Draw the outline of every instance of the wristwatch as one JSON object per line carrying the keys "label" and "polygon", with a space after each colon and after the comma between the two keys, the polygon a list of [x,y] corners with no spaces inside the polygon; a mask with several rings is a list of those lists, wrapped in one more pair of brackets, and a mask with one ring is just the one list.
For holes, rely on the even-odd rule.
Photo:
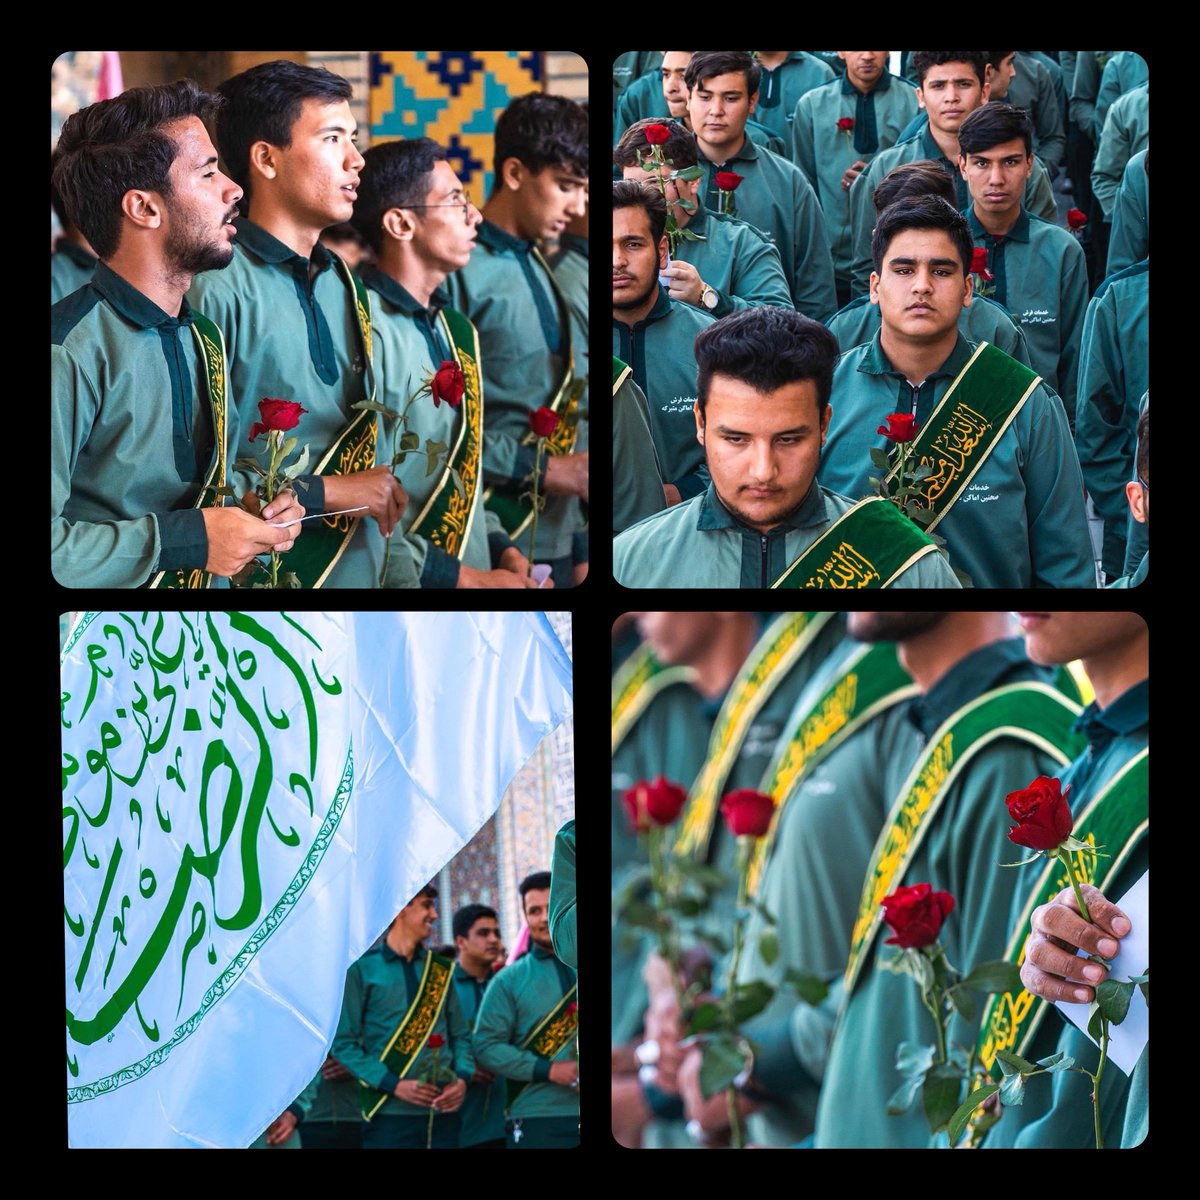
{"label": "wristwatch", "polygon": [[717,292],[708,284],[702,284],[701,302],[702,306],[709,310],[713,310],[717,307],[719,300]]}

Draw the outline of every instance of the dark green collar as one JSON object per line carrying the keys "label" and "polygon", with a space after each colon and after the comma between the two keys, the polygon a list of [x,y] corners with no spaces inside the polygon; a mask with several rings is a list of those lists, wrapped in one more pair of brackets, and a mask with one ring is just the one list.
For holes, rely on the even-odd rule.
{"label": "dark green collar", "polygon": [[[698,530],[736,529],[748,532],[756,536],[763,536],[759,531],[743,525],[721,502],[711,482],[702,499],[696,526]],[[815,480],[799,508],[769,533],[775,533],[780,530],[793,529],[799,530],[830,522],[831,518],[827,511],[825,497]]]}
{"label": "dark green collar", "polygon": [[435,289],[428,309],[421,305],[399,282],[373,265],[363,264],[357,272],[366,286],[386,299],[395,307],[407,315],[414,316],[425,314],[433,315],[446,305],[448,297],[442,285]]}
{"label": "dark green collar", "polygon": [[673,303],[670,299],[665,289],[659,286],[657,299],[654,305],[647,315],[631,326],[626,326],[614,317],[613,322],[614,326],[623,326],[630,329],[636,329],[643,328],[668,316],[673,307]]}
{"label": "dark green collar", "polygon": [[534,249],[534,243],[515,237],[485,218],[478,227],[478,240],[494,250],[505,251],[518,254],[527,255]]}
{"label": "dark green collar", "polygon": [[753,161],[759,159],[758,149],[748,133],[745,133],[742,148],[734,155],[727,159],[721,164],[715,163],[704,155],[696,139],[696,151],[700,163],[707,163],[713,166],[724,166],[731,162],[740,161]]}
{"label": "dark green collar", "polygon": [[385,940],[381,944],[381,952],[385,961],[400,961],[415,964],[421,961],[428,952],[423,943],[418,943],[412,959],[405,959],[394,950]]}
{"label": "dark green collar", "polygon": [[292,262],[310,263],[320,272],[332,265],[335,256],[319,241],[314,245],[311,259],[304,258],[247,217],[239,216],[233,220],[237,234],[236,241],[262,261],[272,264],[282,264]]}
{"label": "dark green collar", "polygon": [[171,316],[103,262],[97,262],[91,284],[123,317],[140,328],[175,328],[193,323],[193,311],[183,298],[178,318]]}
{"label": "dark green collar", "polygon": [[[922,148],[924,152],[923,157],[937,162],[950,163],[933,137],[931,128],[927,122],[919,136]],[[954,176],[958,176],[957,164],[951,163]]]}
{"label": "dark green collar", "polygon": [[[1030,242],[1030,218],[1028,212],[1022,206],[1017,221],[1007,234],[1001,235],[1002,239],[1026,243]],[[972,203],[964,211],[972,236],[976,241],[993,236],[982,226],[977,217]]]}
{"label": "dark green collar", "polygon": [[535,959],[550,960],[554,960],[556,957],[552,951],[545,949],[531,941],[531,953]]}
{"label": "dark green collar", "polygon": [[489,981],[490,977],[481,981],[462,967],[461,963],[456,962],[453,971],[453,979],[458,982],[470,982],[485,987]]}
{"label": "dark green collar", "polygon": [[[888,375],[900,379],[904,378],[903,374],[895,368],[882,350],[880,329],[871,340],[858,368],[858,372],[870,375]],[[956,376],[966,364],[973,350],[972,346],[960,333],[951,353],[939,368],[929,373],[927,379]]]}
{"label": "dark green collar", "polygon": [[844,74],[841,78],[842,85],[841,90],[843,94],[870,95],[888,91],[891,87],[892,77],[889,71],[884,70],[875,86],[866,93],[861,93],[850,80],[848,74]]}
{"label": "dark green collar", "polygon": [[928,737],[957,710],[989,690],[1018,680],[1008,678],[1029,665],[1022,638],[1012,638],[988,644],[969,654],[948,671],[926,694],[913,700],[909,712],[910,719]]}
{"label": "dark green collar", "polygon": [[1086,707],[1074,724],[1073,730],[1084,733],[1091,745],[1099,749],[1108,744],[1114,737],[1128,734],[1148,724],[1148,680],[1144,680],[1123,693],[1104,710],[1094,701]]}
{"label": "dark green collar", "polygon": [[60,254],[71,260],[74,264],[83,269],[93,269],[98,261],[95,255],[90,253],[74,242],[63,236],[56,242],[55,253]]}

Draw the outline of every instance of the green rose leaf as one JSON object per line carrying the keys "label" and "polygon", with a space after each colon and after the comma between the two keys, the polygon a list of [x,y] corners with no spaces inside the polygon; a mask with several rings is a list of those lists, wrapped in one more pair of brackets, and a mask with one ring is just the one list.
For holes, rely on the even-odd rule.
{"label": "green rose leaf", "polygon": [[703,174],[702,169],[698,166],[694,165],[676,172],[675,176],[676,180],[689,181],[701,178]]}
{"label": "green rose leaf", "polygon": [[1096,986],[1096,1001],[1100,1009],[1111,1025],[1119,1025],[1126,1017],[1135,984],[1131,982],[1121,982],[1107,979]]}
{"label": "green rose leaf", "polygon": [[793,968],[789,968],[785,971],[784,982],[792,987],[799,999],[810,1005],[820,1004],[828,994],[828,987],[819,977],[811,973],[802,971]]}
{"label": "green rose leaf", "polygon": [[884,449],[874,446],[870,448],[870,460],[874,466],[884,471],[889,470],[889,461],[887,453]]}
{"label": "green rose leaf", "polygon": [[761,980],[753,980],[747,983],[737,985],[734,992],[733,1017],[735,1023],[740,1024],[761,1012],[774,996],[775,990],[772,986]]}
{"label": "green rose leaf", "polygon": [[956,1011],[968,1022],[973,1021],[977,1012],[977,1005],[972,992],[961,983],[948,990],[948,995]]}
{"label": "green rose leaf", "polygon": [[1049,1074],[1068,1069],[1074,1064],[1074,1058],[1062,1052],[1058,1053],[1038,1061],[1037,1065]]}
{"label": "green rose leaf", "polygon": [[1023,1096],[1025,1081],[1025,1076],[1019,1073],[1006,1076],[1000,1087],[1000,1097],[1003,1104],[1010,1107],[1018,1106],[1023,1103]]}
{"label": "green rose leaf", "polygon": [[954,1146],[960,1138],[973,1111],[999,1090],[999,1085],[991,1083],[979,1088],[972,1092],[959,1108],[954,1113],[948,1123],[948,1133],[950,1145]]}
{"label": "green rose leaf", "polygon": [[399,443],[400,449],[404,451],[409,451],[418,449],[420,444],[420,437],[415,431],[406,430],[401,436]]}
{"label": "green rose leaf", "polygon": [[360,410],[377,412],[386,416],[396,416],[385,406],[374,401],[364,400],[352,404],[352,408]]}
{"label": "green rose leaf", "polygon": [[769,966],[777,960],[779,953],[779,938],[773,931],[768,930],[759,938],[758,951],[764,963]]}
{"label": "green rose leaf", "polygon": [[657,930],[663,927],[664,922],[662,917],[652,905],[644,901],[636,900],[629,904],[620,915],[626,924],[636,927]]}
{"label": "green rose leaf", "polygon": [[909,1041],[903,1041],[897,1048],[896,1069],[906,1077],[918,1076],[923,1079],[925,1074],[933,1064],[935,1050],[932,1045],[923,1045]]}
{"label": "green rose leaf", "polygon": [[701,1033],[718,1027],[724,1019],[724,1012],[720,1006],[710,1001],[704,1001],[697,1005],[692,1014],[688,1027],[690,1033]]}
{"label": "green rose leaf", "polygon": [[1021,987],[1020,970],[1016,964],[1004,961],[996,961],[976,965],[961,982],[961,986],[991,993],[1001,993],[1018,991]]}
{"label": "green rose leaf", "polygon": [[699,1080],[702,1097],[708,1099],[728,1087],[744,1068],[745,1064],[743,1053],[736,1039],[731,1035],[722,1035],[705,1042],[702,1047],[702,1059]]}
{"label": "green rose leaf", "polygon": [[922,1103],[931,1133],[936,1133],[946,1127],[957,1108],[962,1088],[962,1077],[956,1068],[948,1064],[937,1064],[925,1076],[922,1092]]}
{"label": "green rose leaf", "polygon": [[298,444],[298,437],[294,435],[285,440],[282,447],[281,458],[285,458],[293,452]]}
{"label": "green rose leaf", "polygon": [[997,1050],[997,1057],[1001,1064],[1002,1071],[1006,1077],[1019,1072],[1034,1073],[1037,1069],[1036,1064],[1010,1051],[1004,1050]]}
{"label": "green rose leaf", "polygon": [[1103,1014],[1098,1004],[1094,1006],[1087,1028],[1087,1032],[1098,1045],[1102,1039],[1103,1031]]}
{"label": "green rose leaf", "polygon": [[922,1074],[917,1074],[907,1079],[888,1100],[886,1107],[887,1115],[900,1115],[908,1111],[921,1087],[924,1078]]}

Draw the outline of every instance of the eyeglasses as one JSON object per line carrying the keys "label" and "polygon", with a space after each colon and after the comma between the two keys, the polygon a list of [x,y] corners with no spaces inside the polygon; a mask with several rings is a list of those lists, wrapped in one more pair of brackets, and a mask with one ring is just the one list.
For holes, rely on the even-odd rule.
{"label": "eyeglasses", "polygon": [[446,207],[449,208],[462,208],[464,222],[469,223],[472,203],[469,190],[463,189],[463,200],[441,204],[412,204],[400,206],[405,208],[416,209]]}

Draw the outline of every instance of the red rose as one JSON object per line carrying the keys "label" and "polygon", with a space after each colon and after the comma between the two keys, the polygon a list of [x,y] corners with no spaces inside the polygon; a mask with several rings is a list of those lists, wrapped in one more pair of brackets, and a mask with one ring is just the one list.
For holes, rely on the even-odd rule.
{"label": "red rose", "polygon": [[457,362],[443,361],[431,381],[431,392],[435,407],[443,401],[453,408],[457,407],[461,402],[465,387],[463,373]]}
{"label": "red rose", "polygon": [[877,429],[877,433],[884,434],[894,443],[906,443],[912,441],[915,437],[919,428],[914,414],[904,413],[894,413],[886,416],[887,426],[880,425]]}
{"label": "red rose", "polygon": [[547,407],[543,405],[530,413],[529,418],[530,427],[537,437],[547,437],[553,433],[557,427],[560,419],[559,415]]}
{"label": "red rose", "polygon": [[974,248],[969,272],[980,275],[989,280],[993,277],[991,272],[988,269],[988,253],[986,249],[981,247]]}
{"label": "red rose", "polygon": [[567,1014],[573,1014],[577,1012],[577,1002],[572,1001],[567,1010]]}
{"label": "red rose", "polygon": [[736,836],[747,836],[760,837],[767,833],[775,807],[775,802],[772,797],[751,789],[741,789],[728,794],[721,800],[720,810],[731,832]]}
{"label": "red rose", "polygon": [[265,398],[258,403],[262,420],[253,423],[249,435],[249,440],[254,441],[258,433],[274,431],[287,431],[293,429],[298,425],[301,414],[309,412],[296,402],[281,399]]}
{"label": "red rose", "polygon": [[1087,217],[1084,212],[1076,208],[1071,208],[1067,214],[1067,226],[1069,230],[1073,232],[1082,228],[1087,222]]}
{"label": "red rose", "polygon": [[435,1033],[430,1035],[427,1041],[428,1047],[432,1049],[441,1049],[445,1044],[445,1040],[443,1036]]}
{"label": "red rose", "polygon": [[654,123],[644,127],[643,131],[645,139],[650,145],[658,145],[666,142],[670,136],[670,130],[668,126],[658,123]]}
{"label": "red rose", "polygon": [[1057,847],[1070,836],[1073,822],[1068,802],[1070,788],[1063,792],[1058,778],[1039,776],[1026,788],[1006,795],[1006,803],[1011,819],[1019,823],[1007,835],[1014,843],[1036,850],[1049,850]]}
{"label": "red rose", "polygon": [[720,171],[716,173],[716,186],[720,191],[729,192],[735,191],[743,180],[744,177],[734,172],[726,171]]}
{"label": "red rose", "polygon": [[663,826],[671,824],[678,816],[686,803],[687,793],[683,787],[667,780],[661,775],[651,783],[642,780],[623,794],[623,802],[632,826],[638,832],[646,832],[652,824]]}
{"label": "red rose", "polygon": [[853,118],[849,117],[841,117],[836,123],[837,127],[840,131],[849,132],[854,126],[855,122]]}
{"label": "red rose", "polygon": [[882,901],[884,919],[894,932],[894,936],[887,938],[885,942],[907,948],[920,948],[936,942],[944,920],[955,907],[955,900],[949,892],[934,891],[929,883],[921,883],[913,886],[902,886]]}

